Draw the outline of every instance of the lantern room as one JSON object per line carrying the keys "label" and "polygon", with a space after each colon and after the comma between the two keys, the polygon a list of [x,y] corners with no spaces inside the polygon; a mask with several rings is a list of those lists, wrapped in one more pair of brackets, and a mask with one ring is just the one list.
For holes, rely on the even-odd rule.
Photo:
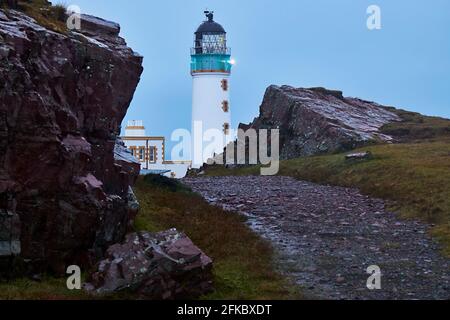
{"label": "lantern room", "polygon": [[200,25],[195,33],[194,46],[191,51],[191,73],[210,72],[219,72],[230,73],[232,65],[230,58],[231,50],[227,46],[226,32],[220,24],[214,21],[214,12],[209,11],[205,11],[205,13],[207,20]]}

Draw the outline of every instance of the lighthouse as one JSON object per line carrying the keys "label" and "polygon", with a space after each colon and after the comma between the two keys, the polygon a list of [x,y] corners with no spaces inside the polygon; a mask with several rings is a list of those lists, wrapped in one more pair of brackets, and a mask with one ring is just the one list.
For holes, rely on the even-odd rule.
{"label": "lighthouse", "polygon": [[214,13],[210,11],[205,11],[206,19],[198,28],[195,33],[194,46],[191,50],[191,73],[193,81],[192,114],[192,149],[193,167],[199,167],[208,159],[223,152],[224,147],[230,140],[231,117],[230,98],[230,78],[233,61],[231,57],[231,50],[227,46],[227,35],[225,29],[218,23],[214,21]]}

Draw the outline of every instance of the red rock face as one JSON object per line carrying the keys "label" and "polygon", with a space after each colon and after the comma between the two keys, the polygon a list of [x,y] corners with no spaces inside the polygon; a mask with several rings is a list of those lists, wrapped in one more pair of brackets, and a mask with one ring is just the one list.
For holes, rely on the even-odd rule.
{"label": "red rock face", "polygon": [[324,153],[349,150],[373,141],[390,141],[392,138],[378,131],[384,125],[391,122],[400,121],[399,117],[382,106],[376,103],[354,98],[343,97],[342,92],[329,90],[322,88],[295,88],[288,86],[270,86],[266,91],[263,102],[260,108],[260,115],[250,125],[240,125],[242,129],[246,130],[250,128],[258,129],[280,129],[280,159],[287,159]]}
{"label": "red rock face", "polygon": [[[11,221],[20,220],[20,230],[0,230],[0,246],[7,247],[10,242],[20,240],[20,257],[31,260],[33,265],[63,273],[68,264],[89,264],[90,260],[99,256],[111,244],[122,240],[136,210],[130,191],[139,171],[139,164],[126,157],[116,157],[125,150],[116,144],[122,122],[142,73],[142,58],[127,47],[125,41],[118,36],[120,30],[119,25],[84,15],[81,31],[62,35],[43,28],[26,15],[15,11],[0,11],[0,216],[9,217]],[[8,257],[8,250],[4,249],[0,254]],[[11,249],[9,254],[18,254]]]}
{"label": "red rock face", "polygon": [[155,234],[145,232],[129,234],[123,244],[116,244],[108,248],[105,260],[100,262],[96,271],[90,275],[90,282],[84,286],[86,290],[95,294],[111,294],[125,290],[132,291],[145,298],[161,300],[186,299],[193,299],[212,291],[212,260],[207,256],[184,234],[173,229]]}

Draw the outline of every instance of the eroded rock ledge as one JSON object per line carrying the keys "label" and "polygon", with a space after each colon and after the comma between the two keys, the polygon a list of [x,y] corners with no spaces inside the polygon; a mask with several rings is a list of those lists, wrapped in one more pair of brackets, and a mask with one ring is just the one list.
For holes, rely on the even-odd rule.
{"label": "eroded rock ledge", "polygon": [[260,129],[280,129],[280,153],[281,159],[287,159],[324,153],[350,150],[372,141],[377,142],[386,142],[393,139],[389,136],[381,133],[379,129],[385,124],[402,120],[398,116],[376,103],[354,98],[343,97],[342,92],[318,88],[296,88],[289,86],[278,86],[272,85],[266,91],[260,110],[260,115],[249,125],[241,124],[241,128],[245,130],[249,128]]}
{"label": "eroded rock ledge", "polygon": [[87,265],[100,256],[109,245],[122,241],[136,212],[135,199],[129,191],[139,172],[139,165],[120,153],[125,151],[116,145],[121,123],[129,106],[143,70],[141,57],[130,49],[119,35],[120,28],[117,24],[88,16],[83,16],[82,30],[65,34],[56,33],[41,26],[25,14],[12,10],[0,10],[0,256],[8,258],[17,254],[35,268],[64,273],[66,266],[74,264]]}

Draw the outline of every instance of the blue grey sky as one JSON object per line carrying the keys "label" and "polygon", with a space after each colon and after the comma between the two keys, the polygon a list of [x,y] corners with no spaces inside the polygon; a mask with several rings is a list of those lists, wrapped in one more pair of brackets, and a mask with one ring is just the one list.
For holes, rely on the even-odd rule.
{"label": "blue grey sky", "polygon": [[[241,122],[249,122],[257,115],[266,87],[272,84],[305,87],[319,86],[342,90],[345,96],[353,96],[431,115],[450,117],[450,0],[315,0],[168,0],[162,1],[150,0],[74,0],[73,4],[78,4],[83,12],[121,23],[122,35],[133,49],[143,55],[145,70],[126,119],[144,119],[149,135],[163,135],[169,138],[172,131],[178,128],[190,129],[191,109],[191,86],[189,50],[193,42],[193,33],[204,18],[203,11],[207,8],[215,11],[215,20],[223,25],[228,33],[228,38],[236,64],[232,73],[231,94],[233,126]],[[382,14],[382,29],[373,31],[366,29],[367,7],[373,4],[380,6]]]}

